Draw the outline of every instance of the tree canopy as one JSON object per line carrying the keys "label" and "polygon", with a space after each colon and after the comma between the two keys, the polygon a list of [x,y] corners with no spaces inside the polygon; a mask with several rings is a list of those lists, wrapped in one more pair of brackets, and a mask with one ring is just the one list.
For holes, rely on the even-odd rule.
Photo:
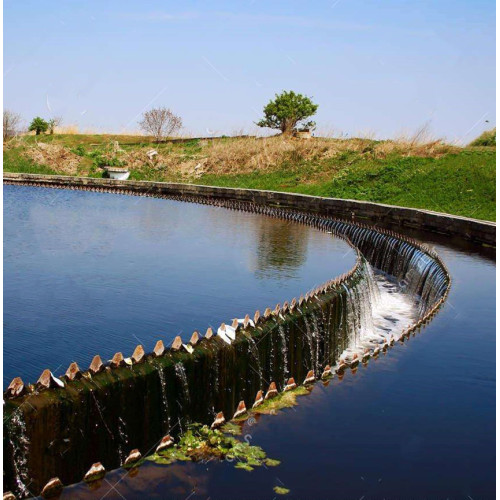
{"label": "tree canopy", "polygon": [[42,118],[40,117],[35,117],[30,124],[28,131],[35,131],[36,135],[40,135],[42,132],[46,132],[47,131],[49,127],[49,123]]}
{"label": "tree canopy", "polygon": [[284,91],[280,94],[276,94],[274,100],[271,100],[264,108],[264,118],[257,123],[257,126],[278,129],[285,134],[291,133],[295,130],[299,128],[309,129],[314,127],[315,123],[311,121],[305,122],[305,120],[315,114],[319,106],[313,103],[310,97],[290,91]]}

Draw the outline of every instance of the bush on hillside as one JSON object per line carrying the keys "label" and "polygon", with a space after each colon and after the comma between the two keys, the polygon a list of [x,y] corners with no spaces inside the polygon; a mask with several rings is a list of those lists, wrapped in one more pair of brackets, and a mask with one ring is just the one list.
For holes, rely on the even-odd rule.
{"label": "bush on hillside", "polygon": [[496,128],[493,129],[488,131],[483,132],[483,133],[468,145],[472,146],[496,146]]}

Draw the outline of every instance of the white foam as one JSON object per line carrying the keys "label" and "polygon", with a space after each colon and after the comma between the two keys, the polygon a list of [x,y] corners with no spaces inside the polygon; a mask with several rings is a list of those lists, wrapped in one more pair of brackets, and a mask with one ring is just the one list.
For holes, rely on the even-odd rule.
{"label": "white foam", "polygon": [[375,276],[376,293],[371,295],[371,317],[364,320],[353,338],[351,345],[341,354],[340,359],[351,359],[355,352],[361,358],[367,348],[371,353],[377,347],[393,339],[398,340],[406,328],[417,321],[418,315],[418,303],[416,299],[402,291],[397,284],[389,280],[384,276],[379,274]]}

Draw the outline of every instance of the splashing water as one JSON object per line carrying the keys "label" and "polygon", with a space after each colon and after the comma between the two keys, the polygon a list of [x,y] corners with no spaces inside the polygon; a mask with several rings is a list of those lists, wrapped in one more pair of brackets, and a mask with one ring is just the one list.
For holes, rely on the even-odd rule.
{"label": "splashing water", "polygon": [[128,447],[128,437],[126,431],[126,425],[123,419],[120,416],[118,419],[118,436],[119,440],[118,445],[118,454],[121,462],[123,462],[127,456],[125,451]]}
{"label": "splashing water", "polygon": [[418,318],[421,305],[421,301],[413,294],[405,292],[394,279],[390,279],[381,273],[371,274],[364,286],[356,287],[348,297],[347,316],[355,316],[348,319],[350,328],[355,328],[354,333],[349,338],[349,344],[340,357],[351,359],[356,352],[360,358],[366,351],[370,351],[393,339],[397,340],[403,331],[409,324],[413,324]]}
{"label": "splashing water", "polygon": [[164,372],[161,366],[157,365],[157,369],[160,382],[161,392],[163,411],[163,423],[165,428],[168,429],[170,428],[170,420],[168,404],[166,389],[166,381]]}
{"label": "splashing water", "polygon": [[24,419],[23,413],[19,407],[12,415],[12,417],[8,425],[10,429],[9,436],[9,441],[13,451],[12,461],[15,476],[16,492],[20,498],[31,494],[28,488],[29,484],[28,463],[29,442],[26,431],[26,424]]}
{"label": "splashing water", "polygon": [[179,362],[175,364],[175,370],[177,378],[180,384],[182,393],[181,397],[182,401],[178,401],[180,408],[182,409],[184,405],[188,405],[190,401],[189,387],[188,384],[185,368],[183,364]]}

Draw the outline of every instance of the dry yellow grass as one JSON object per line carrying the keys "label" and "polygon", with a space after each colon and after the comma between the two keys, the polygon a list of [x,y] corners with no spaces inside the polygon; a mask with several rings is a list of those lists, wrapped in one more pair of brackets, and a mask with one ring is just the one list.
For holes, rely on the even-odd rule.
{"label": "dry yellow grass", "polygon": [[70,175],[74,175],[78,172],[78,168],[82,158],[73,153],[68,148],[55,144],[48,144],[41,142],[37,143],[29,146],[23,151],[23,155],[37,164],[48,166],[60,173]]}
{"label": "dry yellow grass", "polygon": [[258,171],[267,171],[272,170],[287,160],[294,162],[332,158],[347,152],[352,152],[376,158],[385,158],[393,153],[403,156],[438,157],[442,155],[460,149],[437,141],[422,143],[415,141],[383,141],[377,142],[370,139],[332,139],[316,138],[305,140],[276,136],[268,138],[253,138],[231,139],[223,141],[202,141],[202,148],[198,158],[203,167],[204,173],[223,174],[241,174]]}
{"label": "dry yellow grass", "polygon": [[129,149],[119,156],[131,170],[153,169],[161,173],[189,178],[210,174],[218,175],[245,174],[256,172],[270,172],[278,168],[285,162],[297,163],[303,161],[318,161],[337,157],[345,153],[355,153],[359,156],[381,159],[393,154],[401,156],[436,157],[460,149],[437,141],[423,143],[413,140],[382,141],[378,142],[371,139],[360,138],[352,139],[338,139],[314,138],[307,140],[278,136],[264,138],[229,138],[221,140],[200,140],[195,151],[186,150],[182,144],[169,145],[158,147],[158,154],[152,162],[145,153],[153,146]]}
{"label": "dry yellow grass", "polygon": [[[79,135],[71,134],[46,136],[47,144],[43,144],[43,138],[33,142],[32,138],[21,137],[4,143],[4,149],[19,148],[22,155],[41,165],[46,165],[62,173],[71,174],[77,172],[83,158],[74,154],[70,148],[78,146],[90,153],[100,151],[103,157],[111,161],[117,158],[132,171],[146,175],[154,172],[154,176],[160,179],[183,178],[188,180],[206,175],[228,175],[272,172],[286,164],[296,165],[308,161],[311,165],[322,164],[322,175],[327,175],[353,161],[363,159],[384,159],[391,155],[435,158],[461,149],[436,140],[427,142],[421,134],[396,140],[377,141],[367,137],[346,139],[324,138],[299,139],[285,136],[203,139],[187,143],[176,143],[148,144],[145,136],[125,136]],[[87,173],[93,159],[85,154],[81,174]],[[159,153],[152,159],[148,158],[147,151],[155,148]],[[335,157],[342,161],[336,162]]]}

